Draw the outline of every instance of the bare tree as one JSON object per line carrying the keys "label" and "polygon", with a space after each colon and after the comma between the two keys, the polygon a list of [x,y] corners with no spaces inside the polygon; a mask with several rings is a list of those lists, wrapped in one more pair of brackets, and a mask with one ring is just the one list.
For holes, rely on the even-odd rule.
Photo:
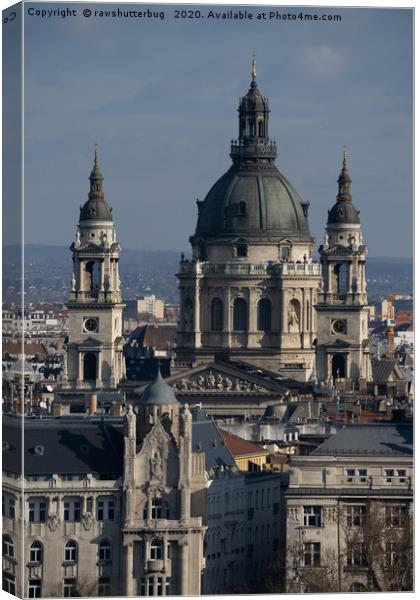
{"label": "bare tree", "polygon": [[369,501],[358,513],[353,510],[364,506],[351,505],[341,508],[340,517],[346,545],[345,565],[359,567],[366,572],[366,590],[371,591],[409,591],[413,589],[413,523],[408,504],[391,502],[387,503],[380,501]]}
{"label": "bare tree", "polygon": [[[343,504],[338,509],[336,526],[340,529],[341,546],[321,552],[321,543],[306,540],[299,536],[293,546],[288,548],[287,564],[288,572],[288,592],[330,593],[344,591],[411,591],[413,587],[413,520],[408,503],[376,501]],[[284,591],[273,588],[269,591]]]}

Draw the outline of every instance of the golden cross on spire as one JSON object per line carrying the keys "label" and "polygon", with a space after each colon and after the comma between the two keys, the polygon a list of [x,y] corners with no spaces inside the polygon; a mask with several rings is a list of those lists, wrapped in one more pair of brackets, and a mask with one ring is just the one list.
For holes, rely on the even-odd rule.
{"label": "golden cross on spire", "polygon": [[255,82],[256,76],[256,58],[255,53],[252,58],[252,78]]}

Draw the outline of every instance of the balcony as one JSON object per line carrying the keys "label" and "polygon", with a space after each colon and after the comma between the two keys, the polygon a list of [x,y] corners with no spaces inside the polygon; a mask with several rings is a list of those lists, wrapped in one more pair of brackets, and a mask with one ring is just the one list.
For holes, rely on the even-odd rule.
{"label": "balcony", "polygon": [[310,276],[319,277],[321,273],[321,267],[319,263],[284,262],[278,263],[273,262],[261,263],[236,262],[232,261],[221,263],[190,261],[182,261],[180,267],[180,274],[185,275],[196,275],[239,276],[262,277],[270,276],[275,277],[284,276],[295,277]]}
{"label": "balcony", "polygon": [[275,159],[277,154],[276,142],[271,140],[263,141],[255,141],[245,142],[237,140],[231,141],[231,151],[230,155],[232,159],[241,158],[261,157]]}
{"label": "balcony", "polygon": [[147,567],[146,567],[148,572],[153,573],[163,572],[165,569],[165,562],[164,560],[160,560],[154,559],[156,560],[148,560],[147,563]]}

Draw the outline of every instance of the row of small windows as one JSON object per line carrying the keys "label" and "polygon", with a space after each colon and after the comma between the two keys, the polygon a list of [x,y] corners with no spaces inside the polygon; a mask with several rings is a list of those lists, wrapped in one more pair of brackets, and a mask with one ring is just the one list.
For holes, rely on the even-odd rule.
{"label": "row of small windows", "polygon": [[[78,497],[65,499],[63,503],[63,520],[66,522],[80,522],[82,514],[82,500]],[[41,498],[37,499],[35,498],[30,500],[28,504],[29,508],[28,516],[29,522],[46,522],[47,518],[47,501]],[[98,499],[96,503],[96,517],[97,521],[113,521],[115,517],[115,503],[113,498],[108,498]],[[87,507],[88,512],[91,512],[92,506]]]}
{"label": "row of small windows", "polygon": [[[395,505],[391,504],[385,506],[385,526],[389,528],[403,528],[407,521],[409,513],[407,504]],[[344,507],[344,521],[348,527],[362,527],[366,521],[368,515],[367,506],[363,504],[353,504]],[[303,506],[303,525],[306,527],[323,527],[323,506]]]}
{"label": "row of small windows", "polygon": [[[65,543],[64,550],[64,563],[78,563],[78,543],[74,540],[70,540]],[[43,562],[43,546],[41,542],[36,540],[29,546],[29,563],[38,563],[38,564]],[[15,547],[15,543],[9,535],[4,535],[2,546],[3,556],[10,559],[16,559]],[[111,561],[111,543],[107,540],[102,540],[99,545],[98,550],[98,558],[100,562],[107,562]]]}
{"label": "row of small windows", "polygon": [[[80,596],[77,587],[77,580],[74,578],[65,578],[63,582],[63,597],[71,597]],[[40,598],[41,596],[42,581],[39,579],[29,579],[28,584],[28,591],[27,598]],[[3,584],[2,586],[3,590],[13,595],[16,595],[16,577],[6,572],[3,572]],[[98,581],[98,596],[111,596],[111,583],[109,577],[100,577]]]}
{"label": "row of small windows", "polygon": [[[242,298],[235,298],[233,306],[233,329],[236,331],[247,331],[248,327],[248,308],[246,300]],[[257,329],[260,331],[271,331],[271,304],[270,300],[266,298],[261,298],[257,305]],[[222,331],[224,319],[224,306],[221,298],[213,298],[211,305],[211,331]]]}

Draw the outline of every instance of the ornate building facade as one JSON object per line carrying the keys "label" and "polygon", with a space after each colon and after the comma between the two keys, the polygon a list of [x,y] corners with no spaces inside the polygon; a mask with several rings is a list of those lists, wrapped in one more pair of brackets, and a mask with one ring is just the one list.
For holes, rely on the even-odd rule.
{"label": "ornate building facade", "polygon": [[367,248],[363,241],[360,220],[360,212],[352,205],[351,182],[348,170],[347,152],[345,149],[342,169],[338,179],[338,193],[336,203],[329,211],[324,244],[319,248],[322,267],[323,288],[318,297],[317,310],[317,373],[320,380],[342,378],[370,380],[372,375],[369,351],[368,328],[369,318],[365,268]]}
{"label": "ornate building facade", "polygon": [[123,529],[123,543],[125,548],[126,596],[187,595],[199,595],[201,590],[201,573],[204,566],[203,546],[206,529],[203,523],[206,505],[205,490],[207,481],[204,452],[192,453],[192,416],[187,404],[182,408],[170,386],[164,382],[159,372],[156,381],[146,389],[137,408],[137,418],[131,406],[126,419],[124,466],[125,514]]}
{"label": "ornate building facade", "polygon": [[239,138],[231,144],[232,166],[214,185],[203,202],[198,202],[199,217],[195,233],[190,239],[192,247],[192,261],[182,260],[179,273],[181,310],[178,337],[177,357],[180,362],[200,364],[211,361],[217,352],[223,351],[233,359],[241,359],[300,380],[307,380],[315,371],[315,352],[313,344],[316,334],[314,306],[320,283],[320,265],[313,261],[313,239],[310,234],[307,220],[309,204],[302,201],[295,189],[275,166],[276,144],[270,139],[268,130],[269,114],[268,100],[258,89],[254,61],[250,88],[239,104]]}
{"label": "ornate building facade", "polygon": [[90,190],[88,200],[80,209],[80,217],[75,239],[70,248],[73,254],[73,269],[71,289],[67,306],[69,318],[69,331],[65,380],[64,388],[77,389],[114,389],[125,374],[123,355],[122,312],[124,307],[121,298],[118,262],[121,248],[117,241],[111,208],[105,201],[103,190],[103,179],[99,166],[97,148],[95,148],[94,165],[90,175]]}
{"label": "ornate building facade", "polygon": [[295,189],[276,167],[276,144],[268,137],[269,101],[258,89],[254,59],[250,89],[239,104],[239,138],[231,144],[232,167],[212,186],[204,201],[197,201],[199,215],[195,234],[191,237],[192,261],[182,258],[178,275],[180,291],[180,318],[177,342],[178,363],[193,366],[210,362],[218,353],[268,369],[299,381],[307,381],[316,377],[326,380],[332,377],[367,378],[371,376],[367,335],[368,314],[365,275],[366,247],[363,243],[358,210],[353,207],[346,159],[339,180],[339,192],[335,206],[329,212],[326,241],[320,249],[321,264],[313,260],[314,240],[309,232],[308,217],[309,203],[302,201]]}

